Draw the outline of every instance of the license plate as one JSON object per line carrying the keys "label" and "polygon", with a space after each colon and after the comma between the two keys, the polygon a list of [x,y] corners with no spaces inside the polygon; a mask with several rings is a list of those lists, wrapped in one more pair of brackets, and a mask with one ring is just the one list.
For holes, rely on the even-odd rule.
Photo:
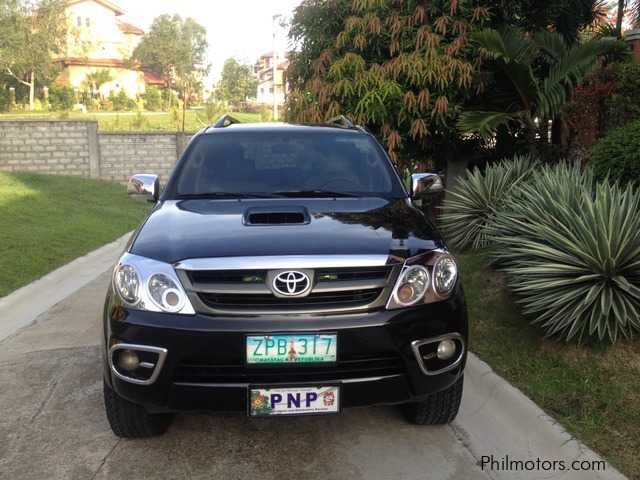
{"label": "license plate", "polygon": [[275,388],[269,389],[256,388],[250,390],[250,416],[298,415],[313,414],[324,414],[335,413],[339,411],[339,386],[325,386],[320,387]]}
{"label": "license plate", "polygon": [[266,336],[254,335],[246,337],[246,358],[248,364],[290,364],[335,362],[337,358],[337,334],[287,334],[285,335],[274,335]]}

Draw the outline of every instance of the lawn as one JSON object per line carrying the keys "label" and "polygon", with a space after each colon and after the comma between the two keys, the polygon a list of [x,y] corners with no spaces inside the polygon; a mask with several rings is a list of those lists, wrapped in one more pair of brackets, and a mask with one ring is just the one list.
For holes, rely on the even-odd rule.
{"label": "lawn", "polygon": [[[114,112],[104,113],[100,112],[84,114],[80,112],[60,113],[48,113],[36,112],[30,113],[0,114],[0,120],[72,119],[77,120],[96,120],[99,125],[99,130],[104,132],[121,131],[176,131],[182,128],[182,117],[174,118],[169,112],[143,112],[139,114],[135,112]],[[192,133],[213,122],[204,118],[204,112],[196,110],[188,110],[185,117],[185,130]],[[253,123],[262,121],[260,114],[235,112],[232,116],[245,123]]]}
{"label": "lawn", "polygon": [[137,226],[149,209],[150,204],[133,200],[126,195],[125,188],[118,184],[103,181],[69,177],[34,174],[0,172],[0,297],[89,252],[100,246],[116,239]]}
{"label": "lawn", "polygon": [[460,254],[461,266],[469,308],[471,327],[471,349],[500,374],[521,390],[573,434],[602,455],[630,478],[640,478],[640,364],[640,343],[636,341],[620,342],[611,348],[580,346],[543,339],[541,330],[532,326],[522,317],[505,288],[500,274],[490,269],[485,254]]}

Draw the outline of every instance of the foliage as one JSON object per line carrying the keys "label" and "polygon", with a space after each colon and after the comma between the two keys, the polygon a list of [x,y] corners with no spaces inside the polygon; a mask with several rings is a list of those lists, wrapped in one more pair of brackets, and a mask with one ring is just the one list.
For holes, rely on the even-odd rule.
{"label": "foliage", "polygon": [[109,100],[112,104],[114,111],[130,111],[136,109],[137,105],[135,100],[129,98],[124,90],[120,90],[117,94],[115,91],[111,91],[109,95]]}
{"label": "foliage", "polygon": [[463,250],[469,248],[479,249],[489,245],[490,241],[487,230],[495,215],[508,198],[513,189],[517,187],[519,183],[527,180],[538,163],[532,156],[522,156],[509,160],[504,160],[488,167],[483,172],[476,168],[472,171],[468,170],[465,176],[459,179],[454,187],[448,191],[442,209],[442,214],[440,218],[442,231],[450,244],[457,249]]}
{"label": "foliage", "polygon": [[228,110],[227,106],[222,102],[208,102],[204,105],[204,109],[202,112],[198,112],[198,119],[202,126],[209,126],[215,123],[219,117],[226,113]]}
{"label": "foliage", "polygon": [[0,72],[10,76],[30,89],[30,105],[32,109],[35,98],[35,81],[41,77],[45,79],[54,77],[57,71],[54,61],[55,56],[61,53],[65,45],[67,25],[65,13],[65,2],[61,0],[39,0],[31,3],[25,0],[0,0]]}
{"label": "foliage", "polygon": [[295,9],[289,33],[289,37],[295,47],[288,53],[290,62],[287,72],[287,77],[291,90],[295,92],[304,92],[305,85],[314,77],[314,64],[324,51],[331,48],[335,43],[337,36],[344,30],[345,20],[352,12],[352,6],[353,0],[303,0],[299,6]]}
{"label": "foliage", "polygon": [[9,91],[5,86],[0,84],[0,111],[5,111],[9,109],[10,98]]}
{"label": "foliage", "polygon": [[530,181],[521,183],[497,213],[489,229],[495,244],[493,255],[507,275],[507,284],[517,295],[525,313],[533,317],[533,322],[541,325],[549,337],[608,340],[615,342],[619,336],[629,337],[640,330],[640,207],[640,192],[605,182],[597,185],[591,172],[561,164],[535,171]]}
{"label": "foliage", "polygon": [[239,63],[236,59],[230,58],[225,61],[222,71],[221,77],[217,85],[216,93],[216,97],[223,101],[231,104],[237,106],[249,98],[255,98],[257,87],[257,79],[253,71],[252,66]]}
{"label": "foliage", "polygon": [[550,30],[559,33],[567,43],[575,43],[579,38],[580,32],[593,24],[598,24],[604,21],[608,12],[608,0],[547,0],[543,1],[519,0],[484,0],[483,4],[491,8],[491,26],[498,29],[508,25],[530,32],[536,32],[542,30]]}
{"label": "foliage", "polygon": [[75,102],[75,95],[74,90],[70,87],[55,84],[51,84],[49,88],[49,103],[52,110],[57,111],[62,111],[71,110]]}
{"label": "foliage", "polygon": [[85,82],[87,89],[91,94],[92,96],[99,93],[101,86],[113,80],[111,73],[108,69],[101,69],[87,74],[85,78]]}
{"label": "foliage", "polygon": [[[301,47],[309,50],[293,56],[294,88],[288,99],[288,116],[295,121],[320,122],[339,114],[348,114],[358,123],[366,126],[385,143],[392,157],[409,157],[437,151],[439,144],[451,141],[451,133],[455,138],[454,120],[460,107],[472,92],[474,65],[473,53],[468,44],[468,33],[486,20],[489,11],[481,7],[472,7],[468,3],[439,0],[426,3],[361,0],[352,3],[307,1],[298,8],[292,24],[291,35],[294,40],[302,38]],[[331,39],[319,32],[323,19],[337,35]],[[324,17],[321,9],[322,5],[330,5]],[[338,18],[329,17],[337,10],[343,14]],[[309,79],[309,63],[312,71]]]}
{"label": "foliage", "polygon": [[[530,36],[517,29],[508,28],[502,31],[487,29],[473,33],[472,39],[481,49],[482,54],[487,60],[485,74],[492,77],[492,88],[482,97],[482,110],[462,112],[459,122],[460,129],[467,133],[476,133],[487,139],[493,138],[500,127],[507,127],[514,135],[519,132],[533,141],[536,137],[546,138],[546,119],[555,119],[568,99],[570,93],[596,65],[598,58],[610,49],[613,41],[609,39],[596,39],[569,46],[559,34],[542,30]],[[536,123],[535,118],[540,119],[541,130]]]}
{"label": "foliage", "polygon": [[640,119],[613,131],[596,143],[592,149],[590,165],[599,179],[607,178],[625,183],[634,183],[640,186]]}
{"label": "foliage", "polygon": [[159,89],[155,87],[151,86],[146,86],[145,92],[142,96],[144,103],[144,108],[149,111],[158,111],[162,109],[162,102],[161,93]]}
{"label": "foliage", "polygon": [[606,130],[623,126],[634,120],[640,119],[640,63],[633,62],[617,63],[612,66],[613,74],[615,81],[615,87],[610,97],[606,98]]}
{"label": "foliage", "polygon": [[208,45],[206,38],[206,29],[191,18],[182,19],[179,15],[169,15],[165,14],[155,18],[149,30],[143,37],[133,53],[132,58],[148,67],[155,73],[165,79],[167,87],[179,89],[186,98],[185,93],[201,78],[205,76],[208,70],[206,62],[206,53]]}

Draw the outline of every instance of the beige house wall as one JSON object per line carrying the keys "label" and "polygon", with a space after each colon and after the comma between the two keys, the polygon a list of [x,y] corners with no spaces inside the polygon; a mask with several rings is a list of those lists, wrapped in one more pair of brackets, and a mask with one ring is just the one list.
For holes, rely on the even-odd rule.
{"label": "beige house wall", "polygon": [[129,98],[135,98],[145,92],[144,74],[140,71],[115,67],[91,67],[76,65],[67,66],[63,76],[61,76],[60,82],[77,90],[82,90],[86,88],[86,78],[88,74],[101,70],[108,70],[113,80],[100,86],[100,94],[106,97],[113,91],[116,93],[123,89]]}

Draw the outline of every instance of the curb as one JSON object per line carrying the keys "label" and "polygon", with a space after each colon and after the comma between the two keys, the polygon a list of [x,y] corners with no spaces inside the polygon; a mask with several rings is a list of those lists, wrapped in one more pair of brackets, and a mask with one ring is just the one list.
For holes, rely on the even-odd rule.
{"label": "curb", "polygon": [[20,329],[27,326],[35,321],[37,317],[59,302],[99,276],[113,266],[115,260],[124,248],[132,232],[129,232],[115,241],[105,245],[91,252],[84,256],[80,257],[0,299],[0,341],[10,336]]}
{"label": "curb", "polygon": [[570,434],[528,397],[493,371],[489,365],[470,352],[467,363],[462,407],[456,421],[452,425],[455,432],[480,465],[482,456],[492,456],[498,462],[506,458],[511,461],[563,461],[566,467],[564,471],[559,467],[553,469],[537,468],[533,470],[507,470],[499,463],[491,468],[485,464],[484,472],[492,479],[574,479],[623,480],[627,478],[608,463],[600,465],[600,471],[578,471],[570,469],[573,461],[604,462],[601,457]]}

